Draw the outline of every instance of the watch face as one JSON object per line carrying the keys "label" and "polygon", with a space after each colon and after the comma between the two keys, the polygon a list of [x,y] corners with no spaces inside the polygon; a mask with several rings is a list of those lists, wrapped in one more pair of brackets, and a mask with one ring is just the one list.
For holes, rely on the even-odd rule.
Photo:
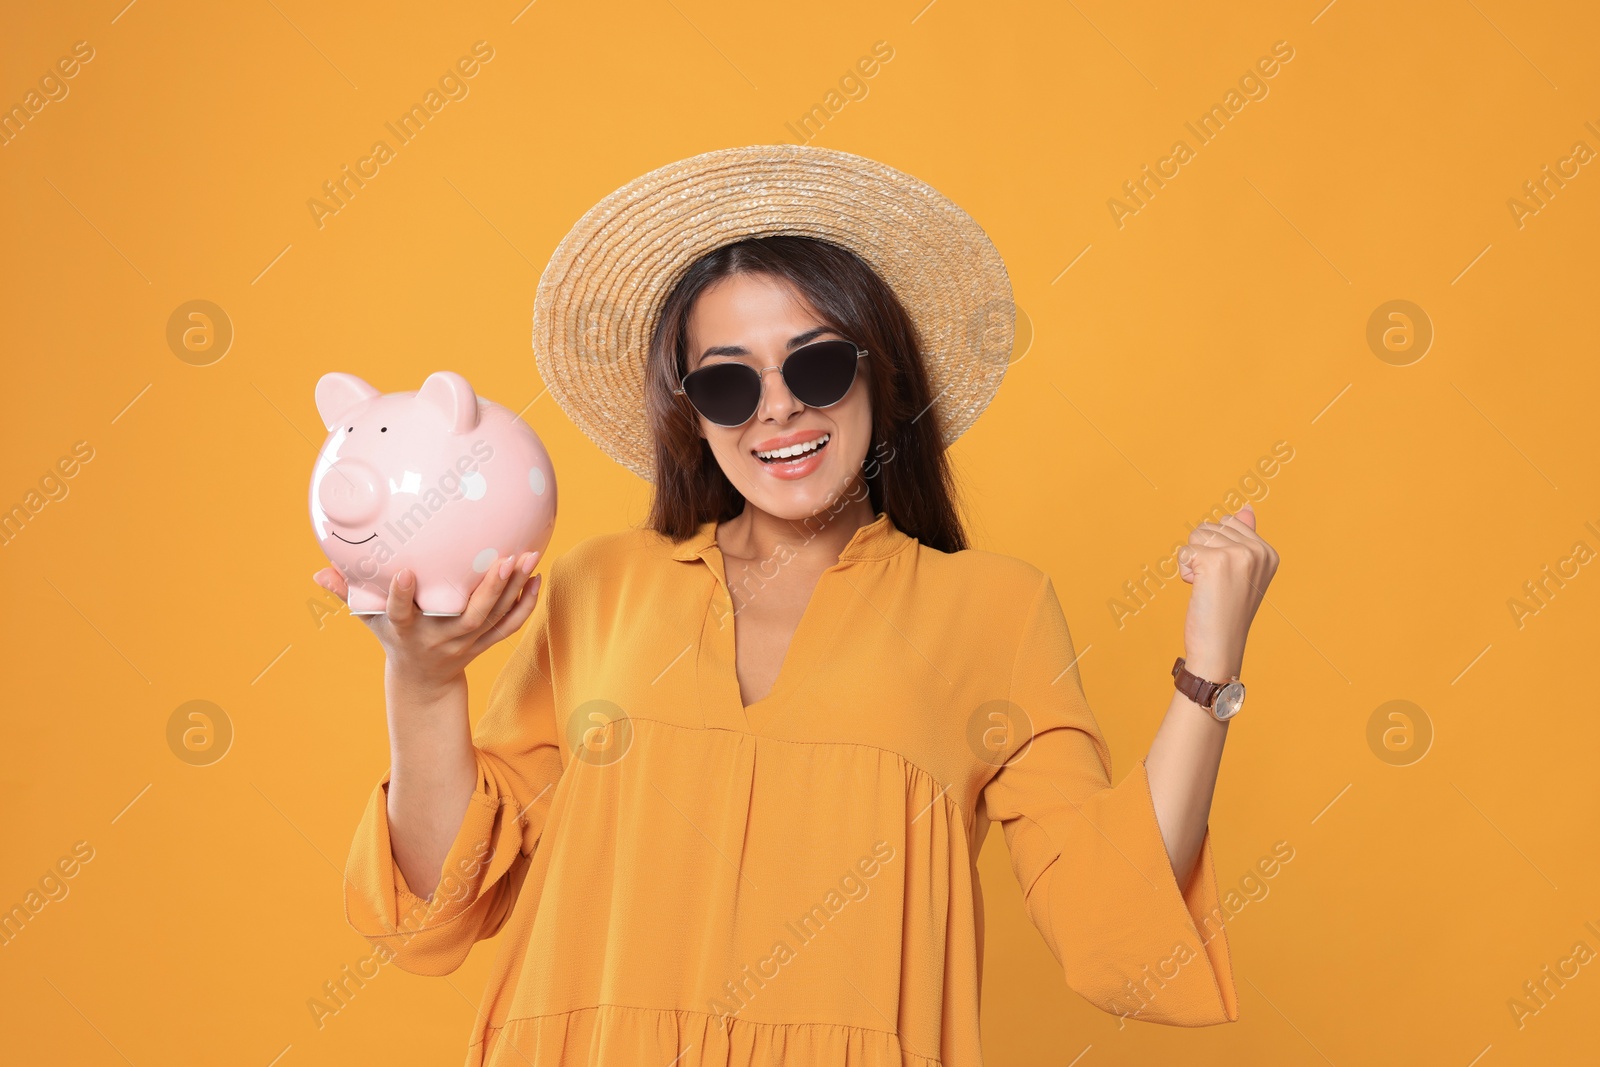
{"label": "watch face", "polygon": [[1230,719],[1239,712],[1244,701],[1245,689],[1241,683],[1235,682],[1230,682],[1219,691],[1214,702],[1212,711],[1215,718],[1223,721]]}

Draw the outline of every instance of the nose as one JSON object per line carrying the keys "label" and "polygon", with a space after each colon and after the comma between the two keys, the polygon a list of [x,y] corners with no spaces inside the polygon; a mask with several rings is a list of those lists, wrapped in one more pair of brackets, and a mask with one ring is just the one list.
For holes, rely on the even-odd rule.
{"label": "nose", "polygon": [[377,470],[368,464],[358,460],[346,459],[333,464],[321,479],[318,490],[318,501],[331,520],[342,525],[359,525],[370,521],[378,516],[387,498],[387,490]]}
{"label": "nose", "polygon": [[804,406],[790,391],[778,365],[763,369],[761,373],[763,383],[757,415],[762,421],[783,421],[793,413]]}

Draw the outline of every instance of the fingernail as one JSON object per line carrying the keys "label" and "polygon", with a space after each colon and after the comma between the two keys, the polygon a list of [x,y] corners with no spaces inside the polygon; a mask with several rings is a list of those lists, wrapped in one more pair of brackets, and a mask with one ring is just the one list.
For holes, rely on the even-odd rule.
{"label": "fingernail", "polygon": [[313,575],[313,581],[326,590],[331,591],[329,584],[326,579],[322,578],[320,572]]}
{"label": "fingernail", "polygon": [[399,571],[396,577],[397,585],[402,589],[410,589],[413,579],[412,572],[408,569]]}
{"label": "fingernail", "polygon": [[524,575],[531,574],[534,566],[536,555],[535,553],[528,553],[522,558],[521,565],[521,570]]}
{"label": "fingernail", "polygon": [[508,556],[501,564],[499,570],[499,578],[504,579],[509,577],[512,571],[515,560],[515,556]]}

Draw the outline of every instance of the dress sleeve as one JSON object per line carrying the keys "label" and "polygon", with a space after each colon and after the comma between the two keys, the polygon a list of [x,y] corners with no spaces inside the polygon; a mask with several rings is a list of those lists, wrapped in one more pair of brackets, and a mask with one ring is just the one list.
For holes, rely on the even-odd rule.
{"label": "dress sleeve", "polygon": [[1229,948],[1223,930],[1208,827],[1189,886],[1179,889],[1158,825],[1143,758],[1115,787],[1111,783],[1111,756],[1083,694],[1070,633],[1051,580],[1046,575],[1030,607],[1012,672],[1007,714],[1015,746],[983,789],[983,805],[988,818],[1001,823],[1028,914],[1063,969],[1067,984],[1096,1007],[1122,1017],[1179,1026],[1203,1026],[1238,1019]]}
{"label": "dress sleeve", "polygon": [[348,923],[402,969],[422,975],[444,975],[457,970],[476,941],[493,936],[510,914],[549,813],[551,802],[563,765],[554,710],[550,646],[550,606],[558,585],[554,566],[542,581],[540,595],[515,651],[491,687],[489,703],[473,738],[478,780],[459,831],[442,866],[441,878],[430,900],[413,894],[392,855],[387,815],[388,771],[373,791],[350,848],[344,876],[345,911]]}

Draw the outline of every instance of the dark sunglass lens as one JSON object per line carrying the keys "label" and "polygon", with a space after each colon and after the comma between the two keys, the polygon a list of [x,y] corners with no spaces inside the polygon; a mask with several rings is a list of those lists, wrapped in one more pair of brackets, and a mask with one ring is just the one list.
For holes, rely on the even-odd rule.
{"label": "dark sunglass lens", "polygon": [[852,385],[856,371],[857,351],[855,344],[840,340],[829,340],[806,345],[789,356],[783,366],[783,374],[788,387],[795,397],[809,407],[827,407],[842,400]]}
{"label": "dark sunglass lens", "polygon": [[758,406],[761,385],[759,376],[751,367],[736,363],[720,363],[698,369],[683,379],[683,388],[694,407],[712,423],[724,426],[738,426],[749,420]]}

